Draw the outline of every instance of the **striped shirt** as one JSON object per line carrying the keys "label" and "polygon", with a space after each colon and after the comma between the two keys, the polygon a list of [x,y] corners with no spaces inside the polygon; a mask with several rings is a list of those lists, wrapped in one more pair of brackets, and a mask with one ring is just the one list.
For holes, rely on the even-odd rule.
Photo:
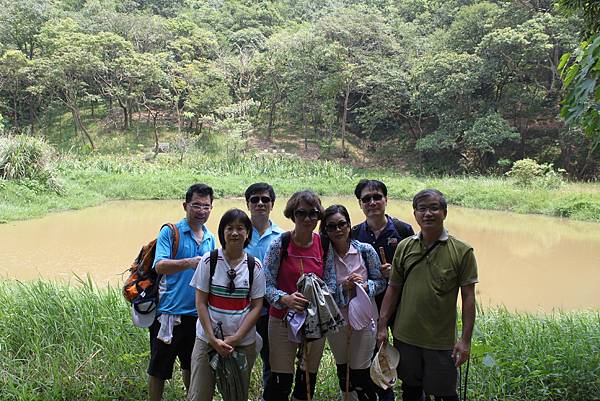
{"label": "striped shirt", "polygon": [[[208,288],[210,276],[210,252],[204,255],[190,283],[192,287],[209,294],[208,301],[208,309],[215,336],[220,337],[217,327],[220,321],[224,337],[232,336],[236,333],[250,310],[250,300],[263,298],[265,290],[265,280],[262,266],[259,260],[255,258],[254,279],[250,290],[249,285],[249,276],[247,260],[247,256],[234,268],[236,275],[234,280],[235,288],[233,292],[229,292],[230,280],[228,274],[229,266],[223,256],[222,249],[219,249],[217,263],[210,290]],[[239,344],[243,346],[255,343],[255,327],[253,327]],[[196,330],[197,337],[208,342],[199,319]]]}

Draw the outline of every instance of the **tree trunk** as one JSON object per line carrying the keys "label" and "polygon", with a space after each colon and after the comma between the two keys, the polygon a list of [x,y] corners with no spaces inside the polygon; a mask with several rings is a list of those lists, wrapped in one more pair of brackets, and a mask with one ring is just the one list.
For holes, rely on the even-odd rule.
{"label": "tree trunk", "polygon": [[95,144],[94,143],[89,133],[85,127],[81,120],[80,110],[76,107],[72,106],[71,109],[74,120],[76,127],[77,128],[82,132],[84,136],[88,141],[92,149],[92,150],[96,150]]}
{"label": "tree trunk", "polygon": [[272,100],[271,106],[269,112],[269,118],[267,130],[267,137],[269,141],[272,141],[272,134],[273,124],[276,108],[276,102]]}
{"label": "tree trunk", "polygon": [[158,135],[157,124],[158,110],[153,116],[153,125],[155,144],[155,150],[154,148],[155,158],[158,153],[159,145],[159,140]]}
{"label": "tree trunk", "polygon": [[344,102],[342,122],[341,123],[341,128],[342,150],[342,157],[346,157],[345,138],[346,124],[348,109],[348,104],[350,89],[350,83],[348,82],[346,89]]}

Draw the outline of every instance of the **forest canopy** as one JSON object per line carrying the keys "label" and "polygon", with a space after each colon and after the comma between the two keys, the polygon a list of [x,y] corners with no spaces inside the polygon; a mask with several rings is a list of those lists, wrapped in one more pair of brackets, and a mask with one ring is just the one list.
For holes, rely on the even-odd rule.
{"label": "forest canopy", "polygon": [[[591,138],[577,125],[565,125],[559,114],[562,96],[561,57],[579,46],[584,25],[578,13],[564,14],[552,0],[475,1],[471,0],[272,0],[0,0],[0,113],[4,131],[47,137],[56,125],[56,117],[68,113],[77,132],[90,149],[98,147],[83,114],[118,122],[111,135],[132,129],[141,114],[155,125],[171,123],[180,135],[201,135],[208,129],[245,134],[259,128],[268,140],[290,130],[328,150],[335,139],[342,142],[342,157],[349,140],[375,152],[391,146],[395,154],[410,161],[411,168],[420,172],[497,174],[505,172],[515,161],[528,158],[563,168],[573,180],[598,177],[599,152]],[[155,146],[159,146],[158,132],[155,128]]]}

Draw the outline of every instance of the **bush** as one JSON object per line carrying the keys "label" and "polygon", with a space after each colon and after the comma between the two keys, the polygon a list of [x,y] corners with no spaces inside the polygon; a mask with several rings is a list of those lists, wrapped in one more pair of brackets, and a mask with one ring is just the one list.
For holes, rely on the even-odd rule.
{"label": "bush", "polygon": [[564,176],[565,170],[561,169],[555,170],[552,163],[546,163],[540,164],[532,159],[528,158],[516,161],[510,171],[505,174],[514,179],[517,186],[528,188],[537,187],[535,188],[550,189],[555,189],[560,187],[565,183]]}
{"label": "bush", "polygon": [[0,138],[0,177],[7,180],[34,180],[53,190],[60,192],[62,186],[53,175],[53,157],[55,153],[53,148],[41,139],[36,138],[24,135],[15,135],[17,136],[4,137]]}

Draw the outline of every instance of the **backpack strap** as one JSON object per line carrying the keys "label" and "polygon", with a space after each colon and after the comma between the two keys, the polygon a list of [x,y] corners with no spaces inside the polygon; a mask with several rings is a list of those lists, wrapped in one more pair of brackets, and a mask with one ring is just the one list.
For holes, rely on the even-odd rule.
{"label": "backpack strap", "polygon": [[171,259],[175,259],[177,255],[179,246],[180,238],[179,230],[178,229],[174,224],[170,223],[166,223],[161,227],[161,231],[163,227],[168,226],[171,231],[171,232],[173,239],[171,253]]}
{"label": "backpack strap", "polygon": [[215,249],[210,252],[210,256],[209,261],[210,261],[209,266],[210,264],[209,279],[208,291],[210,294],[212,283],[213,277],[215,273],[218,260],[218,251],[219,250]]}
{"label": "backpack strap", "polygon": [[350,236],[353,240],[354,239],[358,240],[358,238],[360,227],[361,224],[357,224],[359,225],[356,225],[351,228]]}
{"label": "backpack strap", "polygon": [[248,254],[247,255],[247,261],[249,277],[249,284],[248,299],[250,299],[250,296],[253,284],[254,279],[254,275],[255,263],[256,265],[255,259],[252,255]]}
{"label": "backpack strap", "polygon": [[403,238],[405,238],[411,235],[410,232],[407,231],[405,223],[394,217],[392,217],[392,222],[398,234]]}

